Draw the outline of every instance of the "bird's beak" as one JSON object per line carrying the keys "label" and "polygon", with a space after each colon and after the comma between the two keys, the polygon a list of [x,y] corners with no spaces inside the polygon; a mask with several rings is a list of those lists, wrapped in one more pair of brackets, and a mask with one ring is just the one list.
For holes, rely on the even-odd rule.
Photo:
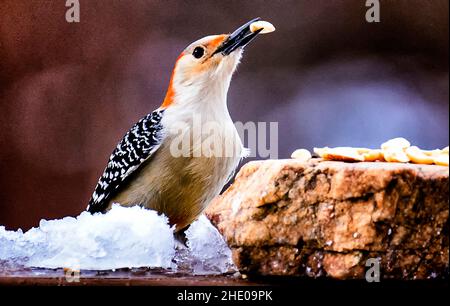
{"label": "bird's beak", "polygon": [[240,47],[244,47],[251,41],[255,38],[262,29],[260,29],[254,32],[250,31],[250,26],[252,23],[260,20],[259,17],[248,22],[240,27],[231,34],[229,36],[216,50],[213,55],[218,53],[222,53],[224,55],[228,55],[235,50]]}

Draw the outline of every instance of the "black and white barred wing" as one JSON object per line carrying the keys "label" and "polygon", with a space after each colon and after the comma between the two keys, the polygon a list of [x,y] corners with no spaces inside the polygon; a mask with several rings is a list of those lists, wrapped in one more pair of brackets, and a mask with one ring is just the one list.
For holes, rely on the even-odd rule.
{"label": "black and white barred wing", "polygon": [[161,131],[162,127],[161,122],[164,110],[156,110],[143,118],[134,125],[125,135],[112,153],[103,174],[100,178],[90,201],[87,210],[92,213],[98,212],[102,212],[107,208],[109,201],[114,195],[117,190],[121,187],[127,177],[139,168],[160,146],[162,139]]}

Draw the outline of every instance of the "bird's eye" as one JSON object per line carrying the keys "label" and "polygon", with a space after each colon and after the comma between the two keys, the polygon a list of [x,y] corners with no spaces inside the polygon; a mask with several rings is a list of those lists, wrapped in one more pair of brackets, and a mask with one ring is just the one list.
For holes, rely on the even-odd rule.
{"label": "bird's eye", "polygon": [[204,54],[204,48],[200,47],[196,47],[193,51],[192,55],[196,58],[198,59],[202,57]]}

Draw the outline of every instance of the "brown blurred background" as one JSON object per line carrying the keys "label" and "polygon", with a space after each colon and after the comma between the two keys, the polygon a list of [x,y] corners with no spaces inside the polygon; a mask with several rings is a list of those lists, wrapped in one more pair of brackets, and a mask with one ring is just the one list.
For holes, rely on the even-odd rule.
{"label": "brown blurred background", "polygon": [[234,121],[279,121],[279,158],[286,158],[296,148],[302,147],[347,145],[378,147],[380,143],[392,137],[403,136],[422,148],[442,147],[448,145],[449,107],[448,59],[449,15],[448,0],[411,0],[381,1],[381,23],[365,22],[365,0],[221,1],[80,0],[81,23],[65,22],[65,0],[0,0],[0,224],[12,229],[36,226],[41,218],[58,218],[68,215],[77,215],[83,210],[114,146],[131,125],[148,112],[158,107],[164,96],[174,61],[181,50],[192,41],[209,34],[229,32],[250,19],[259,16],[273,23],[277,28],[276,32],[258,39],[248,47],[230,88],[229,107]]}

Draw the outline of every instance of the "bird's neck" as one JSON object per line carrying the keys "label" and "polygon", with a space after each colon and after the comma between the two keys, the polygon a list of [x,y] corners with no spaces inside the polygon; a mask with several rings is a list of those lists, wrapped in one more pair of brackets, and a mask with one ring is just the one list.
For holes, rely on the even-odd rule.
{"label": "bird's neck", "polygon": [[176,109],[178,113],[185,113],[200,114],[205,117],[204,120],[218,120],[229,119],[230,121],[227,105],[227,95],[230,83],[231,77],[225,77],[223,78],[219,78],[204,80],[204,82],[198,82],[194,84],[174,84],[173,80],[172,80],[163,103],[162,107],[169,109]]}
{"label": "bird's neck", "polygon": [[[223,148],[232,152],[231,156],[240,158],[243,146],[227,108],[227,95],[230,79],[222,83],[214,81],[204,84],[186,86],[180,90],[177,90],[173,96],[173,102],[166,109],[162,121],[167,137],[179,140],[180,134],[184,140],[187,135],[191,135],[187,138],[191,140],[196,144],[206,140],[210,142],[212,136],[214,140],[214,144],[221,143]],[[205,156],[211,156],[208,152]],[[219,156],[229,156],[227,155],[216,155]]]}

